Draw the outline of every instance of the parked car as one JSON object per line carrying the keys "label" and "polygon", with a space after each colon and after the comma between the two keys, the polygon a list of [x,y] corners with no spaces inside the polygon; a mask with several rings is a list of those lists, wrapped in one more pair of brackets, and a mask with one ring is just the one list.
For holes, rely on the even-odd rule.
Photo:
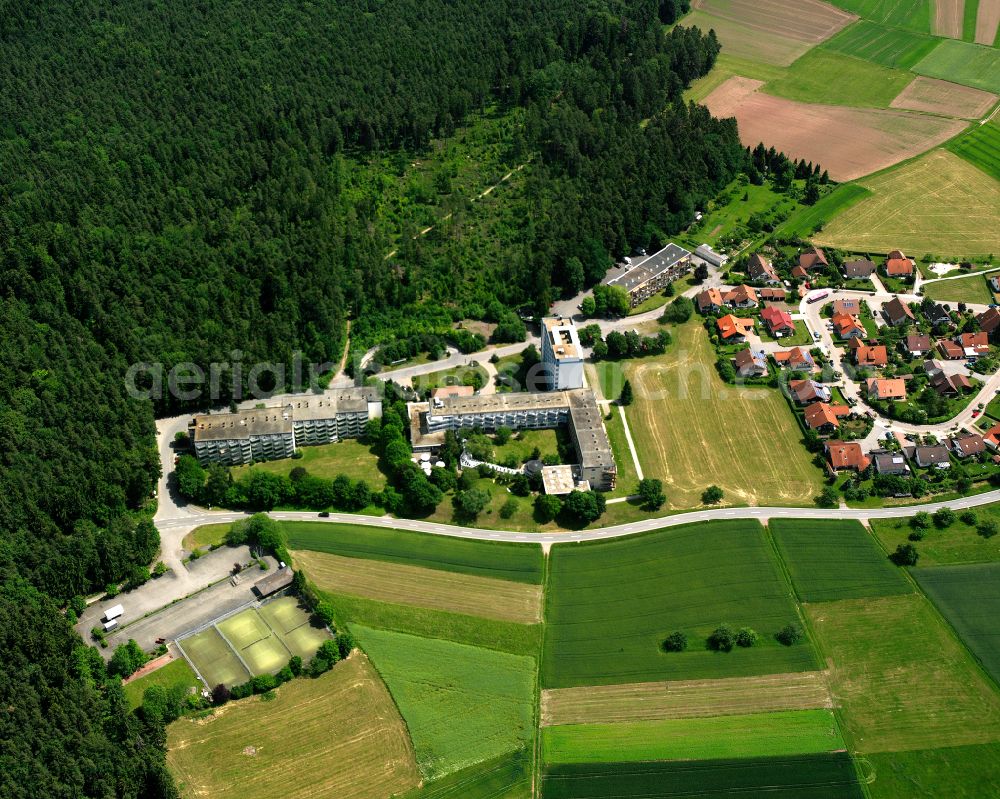
{"label": "parked car", "polygon": [[330,513],[326,511],[322,511],[324,512],[319,512],[318,516],[321,518],[326,518],[330,517]]}
{"label": "parked car", "polygon": [[813,336],[813,337],[815,341],[819,341],[821,338],[820,333],[814,331]]}

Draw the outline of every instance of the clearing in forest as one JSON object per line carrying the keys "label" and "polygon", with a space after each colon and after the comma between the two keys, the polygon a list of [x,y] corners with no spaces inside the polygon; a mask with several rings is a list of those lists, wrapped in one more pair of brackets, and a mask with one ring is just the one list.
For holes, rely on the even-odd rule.
{"label": "clearing in forest", "polygon": [[741,140],[749,147],[761,142],[783,151],[790,156],[821,164],[835,180],[846,181],[881,170],[926,151],[960,133],[965,126],[964,122],[898,110],[860,109],[843,106],[810,104],[772,96],[758,91],[762,82],[736,77],[726,81],[705,100],[705,104],[717,118],[735,117],[739,124]]}
{"label": "clearing in forest", "polygon": [[715,367],[715,354],[704,328],[693,321],[674,330],[676,343],[667,356],[626,363],[625,374],[635,391],[635,401],[626,411],[644,475],[662,479],[669,508],[688,508],[700,505],[702,493],[709,485],[717,484],[725,491],[727,501],[759,505],[811,505],[821,486],[822,474],[800,442],[801,433],[786,402],[777,389],[728,386],[721,380]]}
{"label": "clearing in forest", "polygon": [[320,589],[388,602],[411,605],[525,624],[541,622],[541,587],[524,583],[460,574],[414,566],[305,551],[295,551],[293,555],[297,569],[301,567],[312,582]]}
{"label": "clearing in forest", "polygon": [[985,115],[998,101],[998,97],[992,93],[937,79],[919,76],[910,83],[891,103],[891,107],[968,119],[978,119]]}
{"label": "clearing in forest", "polygon": [[863,180],[861,184],[872,192],[872,196],[851,207],[832,220],[813,238],[817,243],[859,251],[887,252],[895,247],[916,254],[931,253],[950,259],[979,256],[1000,252],[1000,227],[996,223],[996,210],[1000,205],[1000,183],[947,150],[938,150],[887,173]]}
{"label": "clearing in forest", "polygon": [[543,726],[566,724],[600,723],[698,717],[824,708],[832,708],[832,701],[822,672],[800,672],[720,679],[634,683],[630,684],[553,689],[543,691],[541,701],[541,722]]}
{"label": "clearing in forest", "polygon": [[332,795],[343,799],[384,799],[418,786],[419,777],[406,728],[386,688],[363,654],[356,653],[319,678],[297,678],[278,688],[270,702],[259,696],[230,703],[205,718],[184,717],[170,725],[167,732],[167,762],[184,798],[209,796],[215,799],[268,799],[279,795],[285,799],[310,799]]}

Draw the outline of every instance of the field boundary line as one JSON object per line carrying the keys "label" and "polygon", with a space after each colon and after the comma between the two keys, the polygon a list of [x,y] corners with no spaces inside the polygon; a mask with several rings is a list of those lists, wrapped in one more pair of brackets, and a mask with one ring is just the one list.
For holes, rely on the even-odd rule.
{"label": "field boundary line", "polygon": [[234,653],[252,679],[255,676],[252,670],[237,649],[224,633],[218,628],[217,624],[213,623],[212,626],[219,635]]}
{"label": "field boundary line", "polygon": [[640,481],[644,478],[642,468],[640,464],[625,412],[624,406],[620,405],[618,407],[623,424],[624,431],[633,461],[637,476]]}

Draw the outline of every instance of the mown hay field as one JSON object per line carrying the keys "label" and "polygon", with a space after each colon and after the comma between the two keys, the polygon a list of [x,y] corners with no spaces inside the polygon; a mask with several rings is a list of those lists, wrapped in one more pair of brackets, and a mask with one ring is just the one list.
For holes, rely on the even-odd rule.
{"label": "mown hay field", "polygon": [[1000,252],[1000,226],[995,224],[996,210],[1000,205],[1000,183],[947,150],[937,150],[891,171],[860,181],[874,195],[843,212],[828,223],[814,238],[817,243],[859,251],[886,252],[896,247],[910,253],[932,253],[945,258],[959,258]]}
{"label": "mown hay field", "polygon": [[701,494],[709,485],[718,484],[725,492],[727,501],[758,505],[811,505],[822,486],[822,475],[801,443],[802,434],[786,402],[776,389],[726,386],[715,371],[715,355],[705,330],[694,321],[675,329],[675,343],[669,355],[627,364],[624,371],[635,392],[635,401],[626,412],[644,475],[663,480],[668,507],[678,509],[701,505]]}
{"label": "mown hay field", "polygon": [[440,779],[426,783],[420,788],[406,794],[400,799],[530,799],[532,795],[531,756],[528,751],[523,750],[455,772]]}
{"label": "mown hay field", "polygon": [[840,720],[849,748],[865,753],[892,752],[1000,741],[1000,696],[921,594],[810,604],[805,607],[818,643],[828,660],[831,690],[840,709]]}
{"label": "mown hay field", "polygon": [[297,567],[303,569],[308,578],[320,589],[399,604],[406,604],[525,624],[541,622],[542,586],[506,580],[500,580],[395,563],[343,557],[336,555],[299,550],[292,553]]}
{"label": "mown hay field", "polygon": [[774,519],[769,522],[769,529],[790,574],[794,588],[802,601],[814,602],[911,593],[913,589],[900,572],[889,560],[860,522],[849,520],[808,520]]}
{"label": "mown hay field", "polygon": [[682,24],[688,27],[698,27],[703,31],[714,30],[726,53],[731,56],[776,66],[786,66],[791,64],[811,48],[814,44],[776,32],[757,30],[751,31],[741,22],[696,9],[684,17]]}
{"label": "mown hay field", "polygon": [[823,672],[799,672],[795,673],[721,679],[653,682],[543,690],[541,701],[541,722],[542,726],[704,717],[833,707]]}
{"label": "mown hay field", "polygon": [[542,755],[545,763],[606,763],[663,760],[692,760],[771,757],[829,752],[844,749],[844,743],[832,711],[824,709],[613,723],[550,726],[542,729]]}
{"label": "mown hay field", "polygon": [[953,40],[945,40],[912,68],[915,73],[955,82],[994,93],[1000,92],[1000,49],[993,47]]}
{"label": "mown hay field", "polygon": [[837,105],[807,103],[776,97],[759,91],[762,82],[734,76],[722,84],[705,99],[704,104],[718,117],[735,117],[739,125],[741,140],[749,147],[761,142],[783,151],[790,156],[821,164],[836,181],[849,181],[889,167],[927,151],[960,133],[967,124],[963,121],[891,109],[859,108]]}
{"label": "mown hay field", "polygon": [[[585,544],[562,544],[553,546],[547,595],[542,685],[549,688],[685,679],[703,679],[816,670],[817,660],[807,639],[787,648],[772,638],[784,625],[797,622],[795,603],[760,526],[754,521],[735,520],[686,525],[620,540]],[[737,628],[748,625],[761,635],[756,647],[723,653],[707,650],[706,637],[723,622]],[[686,652],[664,654],[661,645],[666,636],[677,629],[686,633],[690,641]]]}
{"label": "mown hay field", "polygon": [[434,779],[520,749],[533,739],[535,664],[534,658],[516,656],[459,644],[355,626],[352,630],[386,684],[409,729],[421,774],[427,779]]}
{"label": "mown hay field", "polygon": [[844,753],[768,758],[674,762],[660,761],[639,763],[565,764],[551,766],[543,772],[542,793],[545,799],[631,799],[636,796],[651,799],[669,799],[695,796],[701,799],[730,799],[735,796],[766,796],[771,799],[859,799],[863,796],[850,756]]}
{"label": "mown hay field", "polygon": [[924,296],[936,301],[957,303],[988,304],[994,302],[994,296],[987,281],[987,276],[978,274],[952,280],[943,280],[923,284],[922,289]]}
{"label": "mown hay field", "polygon": [[[1000,46],[1000,0],[978,0],[978,10],[974,35],[975,42],[986,45]],[[965,0],[970,4],[974,0]]]}
{"label": "mown hay field", "polygon": [[282,526],[287,536],[289,549],[322,552],[354,558],[367,558],[394,563],[401,563],[434,569],[534,584],[541,584],[543,558],[541,549],[538,545],[485,542],[375,527],[317,522],[283,522]]}
{"label": "mown hay field", "polygon": [[296,679],[277,689],[273,701],[252,698],[229,704],[205,718],[184,717],[169,726],[167,736],[167,762],[184,798],[209,796],[213,799],[267,799],[278,796],[294,799],[332,795],[344,799],[384,799],[419,785],[419,775],[405,725],[384,685],[364,656],[358,652],[318,679]]}
{"label": "mown hay field", "polygon": [[885,66],[903,70],[908,70],[933,50],[941,41],[933,37],[897,28],[891,28],[866,20],[860,20],[839,33],[824,44],[823,48]]}
{"label": "mown hay field", "polygon": [[[995,94],[945,81],[918,75],[892,102],[892,107],[940,114],[968,119],[978,119],[989,112],[999,99]],[[969,133],[962,137],[959,142],[973,135],[981,128],[975,126]],[[954,143],[949,143],[948,148],[963,156],[963,153],[956,151]],[[976,163],[974,159],[968,158],[971,162]]]}
{"label": "mown hay field", "polygon": [[775,230],[776,235],[807,239],[842,212],[870,196],[871,192],[856,183],[839,184],[834,190],[823,196],[814,206],[801,206]]}
{"label": "mown hay field", "polygon": [[990,675],[1000,683],[1000,628],[997,621],[1000,617],[1000,564],[992,563],[915,570],[914,575],[923,589]]}

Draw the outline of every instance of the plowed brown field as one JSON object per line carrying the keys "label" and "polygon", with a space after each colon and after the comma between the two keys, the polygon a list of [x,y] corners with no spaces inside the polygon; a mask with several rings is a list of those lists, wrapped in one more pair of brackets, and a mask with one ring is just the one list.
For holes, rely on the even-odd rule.
{"label": "plowed brown field", "polygon": [[963,35],[963,25],[965,0],[934,0],[935,13],[933,23],[933,34],[961,40]]}
{"label": "plowed brown field", "polygon": [[938,79],[918,76],[892,101],[891,107],[933,113],[967,119],[978,119],[985,115],[997,101],[997,96],[988,92]]}

